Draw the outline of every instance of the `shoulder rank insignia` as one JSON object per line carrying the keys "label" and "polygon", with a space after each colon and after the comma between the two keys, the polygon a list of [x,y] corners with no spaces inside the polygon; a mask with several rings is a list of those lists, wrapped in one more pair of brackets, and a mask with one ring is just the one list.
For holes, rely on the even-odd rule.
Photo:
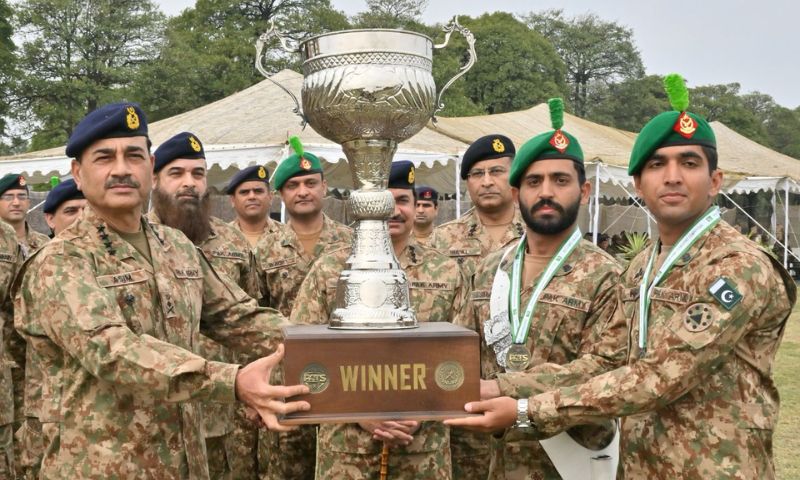
{"label": "shoulder rank insignia", "polygon": [[720,277],[711,284],[709,291],[714,298],[727,310],[731,310],[736,304],[740,302],[743,297],[736,289],[726,277]]}

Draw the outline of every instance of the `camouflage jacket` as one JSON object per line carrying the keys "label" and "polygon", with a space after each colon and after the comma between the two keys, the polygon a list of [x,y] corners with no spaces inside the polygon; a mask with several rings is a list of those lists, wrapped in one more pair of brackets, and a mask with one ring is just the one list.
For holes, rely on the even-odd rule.
{"label": "camouflage jacket", "polygon": [[13,314],[11,309],[10,294],[11,286],[17,266],[21,256],[14,229],[4,222],[0,222],[0,427],[11,424],[14,419],[14,410],[13,391],[11,377],[11,367],[12,361],[6,357],[7,352],[6,343],[9,333],[13,328]]}
{"label": "camouflage jacket", "polygon": [[[418,245],[411,237],[409,243],[398,258],[401,268],[405,271],[409,285],[411,304],[419,321],[443,322],[451,321],[458,305],[463,304],[466,293],[465,276],[456,262],[434,249]],[[338,278],[351,252],[350,246],[328,253],[314,265],[300,288],[291,319],[292,323],[327,323],[334,306]],[[372,435],[354,424],[320,425],[318,449],[351,454],[380,454],[383,443],[372,440]],[[449,447],[449,437],[446,427],[440,422],[423,422],[421,428],[414,436],[414,440],[409,446],[392,449],[393,454],[435,452]]]}
{"label": "camouflage jacket", "polygon": [[281,338],[280,330],[286,321],[275,311],[261,308],[237,286],[220,278],[197,248],[175,229],[141,222],[150,247],[152,264],[87,207],[80,218],[27,261],[16,284],[15,326],[39,355],[44,375],[40,413],[45,449],[41,472],[42,478],[208,478],[208,469],[197,401],[231,403],[235,401],[234,383],[238,365],[208,361],[193,353],[200,332],[238,351],[249,352],[253,358],[270,353]]}
{"label": "camouflage jacket", "polygon": [[474,272],[477,266],[489,253],[502,249],[512,241],[521,237],[525,230],[525,226],[518,208],[516,206],[513,220],[501,241],[496,244],[493,243],[488,231],[483,226],[475,209],[471,209],[461,217],[436,227],[430,245],[452,257],[456,258],[469,276]]}
{"label": "camouflage jacket", "polygon": [[31,228],[30,224],[26,220],[25,224],[26,234],[25,241],[21,244],[23,255],[26,258],[50,241],[50,237]]}
{"label": "camouflage jacket", "polygon": [[[348,227],[335,221],[324,215],[322,231],[313,252],[306,253],[289,223],[275,235],[261,237],[256,247],[255,253],[259,268],[260,284],[262,291],[262,303],[271,306],[289,318],[295,298],[302,282],[314,263],[325,253],[350,245],[353,231]],[[269,299],[265,303],[263,299]]]}
{"label": "camouflage jacket", "polygon": [[773,478],[772,435],[778,415],[779,397],[771,376],[773,361],[796,297],[796,287],[780,264],[723,221],[699,239],[678,261],[652,294],[646,352],[639,349],[638,289],[652,246],[632,260],[621,281],[617,312],[628,320],[628,365],[593,378],[583,384],[532,396],[528,413],[539,430],[560,429],[566,425],[593,421],[603,417],[623,416],[621,454],[625,478],[655,478],[760,479]]}
{"label": "camouflage jacket", "polygon": [[[287,226],[284,224],[276,221],[269,217],[268,218],[264,230],[261,235],[259,239],[259,243],[265,239],[263,238],[275,235],[282,231]],[[235,219],[227,224],[239,231],[244,234],[238,221],[238,219]],[[255,247],[251,247],[251,250],[255,251]]]}
{"label": "camouflage jacket", "polygon": [[[536,392],[548,391],[557,386],[575,384],[617,367],[624,362],[627,345],[627,329],[624,321],[613,322],[613,312],[616,305],[615,291],[622,269],[612,257],[591,243],[582,239],[541,294],[534,311],[526,344],[532,358],[526,373],[504,373],[491,346],[486,345],[483,324],[491,317],[489,301],[493,283],[498,267],[511,277],[514,253],[519,241],[514,242],[504,249],[493,253],[480,264],[474,276],[468,305],[455,322],[477,331],[481,337],[481,374],[484,379],[497,378],[503,395],[525,398]],[[517,429],[509,429],[495,445],[490,473],[492,478],[560,478],[534,434]],[[579,443],[601,449],[611,438],[604,429],[584,429],[580,432],[569,432],[575,437],[580,434]],[[524,310],[538,280],[538,276],[531,284],[522,286],[520,308]]]}
{"label": "camouflage jacket", "polygon": [[[242,232],[215,217],[210,217],[212,232],[198,247],[202,250],[211,265],[221,278],[235,283],[253,298],[257,298],[259,291],[254,258],[247,241]],[[208,403],[202,406],[205,437],[218,437],[232,432],[234,428],[235,405]],[[204,335],[200,335],[196,353],[209,360],[231,363],[235,361],[232,352]],[[160,224],[161,222],[154,210],[147,214],[147,219],[152,223]]]}

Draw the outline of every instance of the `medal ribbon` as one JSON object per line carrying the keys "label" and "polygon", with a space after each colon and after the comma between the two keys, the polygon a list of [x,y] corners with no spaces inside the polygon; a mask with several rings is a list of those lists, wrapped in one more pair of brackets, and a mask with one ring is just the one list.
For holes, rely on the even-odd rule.
{"label": "medal ribbon", "polygon": [[526,235],[522,235],[514,260],[512,270],[511,287],[509,293],[509,315],[511,323],[512,337],[515,344],[524,344],[527,338],[534,310],[539,296],[576,247],[581,239],[580,229],[576,228],[570,236],[563,242],[542,273],[531,295],[521,321],[519,314],[522,287],[521,281],[524,253],[526,246]]}
{"label": "medal ribbon", "polygon": [[660,239],[654,246],[639,288],[639,346],[642,354],[646,351],[648,320],[650,304],[650,298],[654,289],[667,275],[676,261],[688,251],[697,240],[713,228],[720,221],[720,211],[718,206],[712,206],[700,217],[694,223],[679,239],[667,256],[665,260],[651,279],[650,278],[660,247]]}

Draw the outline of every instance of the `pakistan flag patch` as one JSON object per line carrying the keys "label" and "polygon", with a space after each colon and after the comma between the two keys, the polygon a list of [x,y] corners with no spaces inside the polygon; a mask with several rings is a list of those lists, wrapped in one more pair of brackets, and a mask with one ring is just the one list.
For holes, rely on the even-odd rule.
{"label": "pakistan flag patch", "polygon": [[726,277],[720,277],[711,284],[709,291],[712,295],[725,309],[730,310],[739,302],[740,302],[743,297]]}

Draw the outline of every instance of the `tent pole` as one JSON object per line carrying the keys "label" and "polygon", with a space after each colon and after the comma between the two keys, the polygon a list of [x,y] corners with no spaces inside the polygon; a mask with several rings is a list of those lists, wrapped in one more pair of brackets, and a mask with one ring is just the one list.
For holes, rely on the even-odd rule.
{"label": "tent pole", "polygon": [[[789,239],[789,189],[789,179],[787,176],[784,180],[785,186],[784,213],[784,237],[783,241],[784,247],[784,259],[783,263],[784,267],[788,269]],[[775,193],[777,194],[777,189]]]}
{"label": "tent pole", "polygon": [[455,177],[456,203],[456,218],[460,218],[461,214],[461,201],[460,178],[460,167],[461,157],[460,155],[456,157],[454,164],[455,164]]}
{"label": "tent pole", "polygon": [[772,210],[770,220],[770,224],[771,232],[774,236],[776,235],[777,219],[777,205],[778,189],[776,183],[776,187],[772,193]]}
{"label": "tent pole", "polygon": [[285,204],[281,199],[281,223],[286,223],[286,211]]}
{"label": "tent pole", "polygon": [[601,164],[599,160],[596,164],[595,178],[594,205],[593,232],[593,242],[596,246],[598,243],[599,215],[599,206],[600,184],[600,168]]}

